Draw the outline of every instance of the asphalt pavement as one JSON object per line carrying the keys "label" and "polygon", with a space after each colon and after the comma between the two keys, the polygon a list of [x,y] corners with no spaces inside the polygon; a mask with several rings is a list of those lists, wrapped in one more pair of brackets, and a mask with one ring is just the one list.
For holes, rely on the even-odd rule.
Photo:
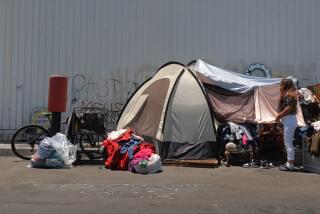
{"label": "asphalt pavement", "polygon": [[14,157],[4,156],[0,158],[0,214],[34,214],[46,213],[61,214],[68,213],[85,214],[108,213],[150,213],[154,214],[161,213],[179,214],[194,213],[309,213],[320,213],[320,175],[315,173],[295,172],[286,172],[280,171],[276,168],[267,169],[238,167],[200,168],[168,166],[163,166],[163,172],[157,174],[145,175],[136,174],[126,171],[112,171],[104,168],[101,162],[82,162],[78,165],[68,169],[37,169],[27,167],[29,161],[24,161]]}

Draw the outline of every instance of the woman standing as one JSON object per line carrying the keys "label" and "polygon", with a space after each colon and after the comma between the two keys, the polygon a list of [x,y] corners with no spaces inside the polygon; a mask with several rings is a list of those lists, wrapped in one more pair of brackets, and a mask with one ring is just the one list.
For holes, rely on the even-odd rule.
{"label": "woman standing", "polygon": [[280,118],[284,129],[284,143],[286,148],[287,154],[287,162],[279,167],[280,170],[285,171],[294,171],[294,156],[293,139],[295,130],[297,126],[297,119],[296,115],[297,109],[297,96],[296,91],[294,87],[293,81],[290,79],[283,79],[280,84],[280,99],[278,109],[278,113],[275,119],[276,122],[280,122]]}

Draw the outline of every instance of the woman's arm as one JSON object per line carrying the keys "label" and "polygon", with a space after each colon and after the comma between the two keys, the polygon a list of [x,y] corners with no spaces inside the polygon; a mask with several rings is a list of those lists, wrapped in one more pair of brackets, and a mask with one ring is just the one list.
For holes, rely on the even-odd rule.
{"label": "woman's arm", "polygon": [[287,106],[286,106],[282,112],[281,110],[280,114],[279,112],[275,119],[276,122],[278,122],[281,118],[285,116],[290,112],[293,110],[293,106],[291,105]]}
{"label": "woman's arm", "polygon": [[276,123],[277,122],[283,117],[287,115],[294,110],[297,104],[297,96],[295,94],[292,93],[287,95],[288,97],[289,95],[288,99],[287,106],[285,106],[285,108],[279,113],[278,114],[275,119]]}

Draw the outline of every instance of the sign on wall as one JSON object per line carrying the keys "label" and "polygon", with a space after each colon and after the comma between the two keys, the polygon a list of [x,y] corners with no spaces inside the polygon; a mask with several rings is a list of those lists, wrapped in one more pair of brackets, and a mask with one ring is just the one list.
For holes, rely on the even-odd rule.
{"label": "sign on wall", "polygon": [[246,71],[246,75],[250,76],[265,77],[271,78],[272,76],[271,71],[265,64],[257,63],[253,63],[255,64],[250,64]]}
{"label": "sign on wall", "polygon": [[48,113],[47,109],[43,109],[37,108],[36,109],[32,109],[31,125],[32,124],[36,124],[44,127],[45,128],[49,128],[49,125],[50,123],[47,117],[48,116],[43,115],[43,113]]}

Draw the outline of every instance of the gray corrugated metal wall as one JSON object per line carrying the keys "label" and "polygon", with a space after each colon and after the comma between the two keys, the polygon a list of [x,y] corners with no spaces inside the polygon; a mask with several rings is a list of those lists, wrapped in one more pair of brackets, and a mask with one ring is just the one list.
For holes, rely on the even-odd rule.
{"label": "gray corrugated metal wall", "polygon": [[297,77],[302,85],[319,83],[319,41],[320,1],[314,0],[303,1],[299,0],[187,0],[56,0],[50,1],[34,0],[0,0],[0,129],[15,129],[30,122],[31,111],[35,108],[47,108],[48,74],[64,74],[70,76],[68,109],[85,101],[93,101],[101,103],[108,108],[120,108],[134,88],[152,74],[157,67],[170,60],[176,60],[185,63],[196,58],[201,58],[215,65],[243,73],[249,64],[257,62],[266,64],[274,74],[293,75]]}

